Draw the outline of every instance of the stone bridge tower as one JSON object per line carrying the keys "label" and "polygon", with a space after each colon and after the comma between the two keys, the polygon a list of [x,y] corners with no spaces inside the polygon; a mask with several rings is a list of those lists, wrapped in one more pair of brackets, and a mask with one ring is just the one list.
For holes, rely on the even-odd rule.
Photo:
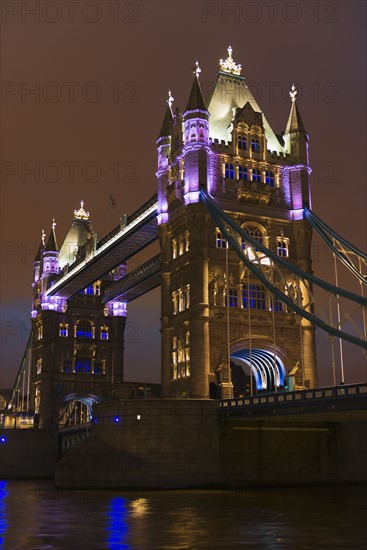
{"label": "stone bridge tower", "polygon": [[125,304],[109,302],[106,306],[100,301],[104,287],[125,274],[125,265],[119,266],[114,271],[68,300],[56,296],[47,298],[46,291],[62,270],[67,270],[69,265],[78,259],[78,252],[84,247],[92,246],[96,236],[82,202],[80,209],[74,212],[74,218],[62,246],[58,248],[54,222],[47,243],[43,232],[42,242],[34,262],[34,278],[33,285],[34,293],[32,313],[32,332],[31,403],[38,418],[40,427],[55,427],[67,425],[69,421],[85,422],[90,420],[91,404],[102,399],[111,397],[123,379],[123,341],[126,318]]}
{"label": "stone bridge tower", "polygon": [[[204,187],[221,207],[253,237],[278,254],[311,273],[311,230],[303,215],[303,207],[310,204],[308,144],[309,139],[297,107],[295,88],[291,93],[291,108],[285,131],[280,135],[275,134],[247,86],[241,70],[232,57],[232,49],[228,47],[228,59],[221,60],[214,89],[208,102],[204,101],[199,81],[200,69],[197,62],[187,106],[183,112],[172,108],[173,98],[170,91],[166,113],[157,142],[158,156],[158,219],[162,258],[162,396],[203,398],[233,395],[244,395],[250,386],[255,391],[283,390],[289,372],[295,373],[296,386],[316,386],[316,363],[314,329],[308,322],[301,321],[280,302],[272,299],[267,290],[249,273],[232,250],[228,250],[226,242],[200,199],[200,187]],[[228,348],[230,349],[231,372],[228,368]],[[309,297],[302,295],[305,305]]]}

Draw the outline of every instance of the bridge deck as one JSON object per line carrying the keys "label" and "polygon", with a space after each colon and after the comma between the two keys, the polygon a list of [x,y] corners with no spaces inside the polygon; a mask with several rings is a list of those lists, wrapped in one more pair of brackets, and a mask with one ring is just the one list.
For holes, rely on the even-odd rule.
{"label": "bridge deck", "polygon": [[117,298],[122,301],[129,302],[150,291],[159,286],[161,282],[161,254],[158,254],[140,266],[123,278],[110,285],[103,294],[102,301],[104,303]]}

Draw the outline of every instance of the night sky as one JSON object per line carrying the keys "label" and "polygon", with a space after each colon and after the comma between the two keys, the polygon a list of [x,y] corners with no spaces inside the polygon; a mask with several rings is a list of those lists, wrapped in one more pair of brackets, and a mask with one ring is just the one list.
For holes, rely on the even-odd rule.
{"label": "night sky", "polygon": [[[120,216],[125,212],[131,213],[156,192],[156,140],[165,110],[169,88],[173,91],[174,105],[184,109],[192,83],[192,68],[197,58],[202,70],[200,81],[205,95],[214,84],[219,58],[227,58],[227,47],[231,44],[235,61],[242,64],[242,73],[275,133],[285,129],[291,103],[288,94],[290,83],[295,82],[298,89],[298,106],[310,138],[310,157],[314,172],[311,177],[313,210],[339,233],[361,248],[366,249],[366,218],[365,35],[366,5],[364,1],[310,2],[259,2],[139,1],[59,2],[43,1],[40,13],[28,13],[37,2],[1,2],[1,169],[1,325],[2,331],[0,387],[11,387],[22,356],[30,325],[32,264],[43,227],[47,234],[55,217],[58,243],[62,242],[81,198],[90,212],[93,226],[101,237],[119,223]],[[126,380],[160,382],[160,290],[156,290],[129,306],[125,364]],[[366,363],[360,350],[347,347],[347,382],[365,380]],[[314,270],[317,275],[333,282],[333,267],[328,253],[319,240],[314,239]],[[319,333],[319,383],[331,383],[330,346]],[[139,255],[130,267],[156,253],[156,248]],[[343,274],[341,284],[350,279]],[[29,173],[34,167],[40,174]],[[348,287],[358,292],[356,284]]]}

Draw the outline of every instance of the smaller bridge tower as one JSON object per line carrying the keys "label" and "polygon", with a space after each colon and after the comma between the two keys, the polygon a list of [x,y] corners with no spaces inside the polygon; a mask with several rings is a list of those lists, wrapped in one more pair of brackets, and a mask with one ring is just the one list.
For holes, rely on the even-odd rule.
{"label": "smaller bridge tower", "polygon": [[125,275],[126,265],[119,266],[112,272],[101,278],[69,299],[56,296],[46,296],[46,292],[61,272],[67,273],[69,265],[77,262],[82,251],[84,257],[95,246],[96,238],[91,222],[82,202],[80,209],[74,211],[74,218],[65,239],[60,248],[57,246],[55,221],[46,242],[44,231],[40,246],[34,262],[32,329],[31,407],[39,418],[39,427],[55,427],[66,425],[71,419],[84,422],[90,419],[91,405],[95,402],[113,395],[117,387],[123,380],[123,342],[126,317],[126,306],[120,302],[116,304],[112,301],[107,304],[101,303],[101,295],[105,287]]}

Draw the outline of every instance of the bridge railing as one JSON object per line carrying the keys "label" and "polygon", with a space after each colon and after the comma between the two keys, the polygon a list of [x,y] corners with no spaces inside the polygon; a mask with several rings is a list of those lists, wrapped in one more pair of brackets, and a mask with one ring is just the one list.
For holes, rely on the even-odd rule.
{"label": "bridge railing", "polygon": [[350,396],[363,395],[367,395],[367,383],[362,384],[355,384],[331,387],[302,390],[298,390],[291,392],[280,392],[269,394],[259,394],[255,396],[248,396],[239,398],[219,400],[218,407],[221,412],[242,408],[263,405],[274,405],[280,403],[285,403],[305,401],[344,398]]}

